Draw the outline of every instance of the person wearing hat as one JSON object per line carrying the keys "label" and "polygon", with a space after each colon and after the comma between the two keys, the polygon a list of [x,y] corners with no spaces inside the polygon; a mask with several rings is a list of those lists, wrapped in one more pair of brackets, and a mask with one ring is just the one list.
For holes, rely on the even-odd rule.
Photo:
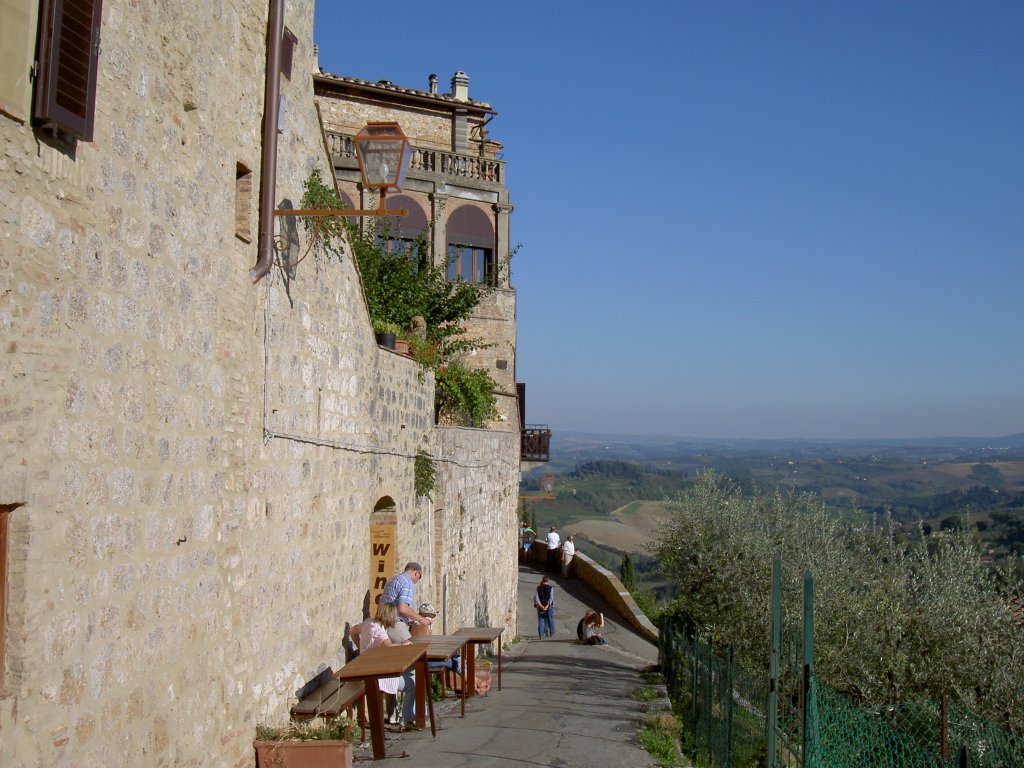
{"label": "person wearing hat", "polygon": [[[423,602],[419,607],[417,612],[421,617],[430,619],[432,621],[437,615],[435,610],[430,602]],[[429,635],[431,631],[429,625],[419,622],[410,625],[410,630],[411,634],[416,636],[425,635]]]}

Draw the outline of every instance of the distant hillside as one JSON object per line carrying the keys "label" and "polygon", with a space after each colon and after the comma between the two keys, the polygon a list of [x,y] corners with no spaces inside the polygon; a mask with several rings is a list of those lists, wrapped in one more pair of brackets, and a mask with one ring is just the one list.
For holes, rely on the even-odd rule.
{"label": "distant hillside", "polygon": [[[656,468],[618,460],[585,462],[572,470],[556,476],[555,498],[536,503],[546,516],[541,522],[562,525],[579,519],[604,516],[619,508],[639,500],[662,500],[674,494],[687,485],[691,478],[684,472],[669,468]],[[540,494],[540,475],[532,475],[521,482],[521,493],[525,496]]]}
{"label": "distant hillside", "polygon": [[[585,516],[584,509],[599,515],[634,500],[660,500],[705,469],[712,469],[749,488],[816,493],[840,512],[892,513],[900,520],[926,519],[952,514],[999,510],[1024,506],[1024,448],[991,447],[996,444],[1012,446],[1018,435],[988,441],[993,445],[972,448],[969,438],[954,446],[952,438],[944,445],[927,446],[894,441],[884,450],[880,442],[823,444],[806,441],[776,441],[759,450],[750,445],[741,450],[733,444],[692,446],[677,440],[670,444],[664,439],[641,443],[594,442],[593,436],[578,438],[571,436],[581,456],[595,453],[603,458],[574,461],[572,468],[556,473],[556,477],[590,478],[592,485],[606,473],[605,485],[595,485],[598,500],[591,500],[591,486],[584,484],[576,501],[575,517]],[[626,484],[622,466],[633,466],[631,480]],[[527,477],[524,487],[536,481],[536,475]]]}
{"label": "distant hillside", "polygon": [[[641,442],[615,441],[608,436],[567,436],[562,436],[565,443],[576,446],[577,458],[569,468],[557,473],[549,464],[543,474],[555,474],[554,499],[526,501],[542,528],[552,523],[575,531],[606,550],[599,559],[611,567],[625,551],[640,552],[664,514],[663,500],[674,496],[694,480],[700,471],[710,468],[748,488],[798,493],[813,492],[844,517],[890,514],[911,529],[921,520],[928,531],[971,525],[997,558],[1009,553],[1024,554],[1024,448],[1013,447],[1024,440],[1021,435],[983,441],[953,438],[942,441],[893,441],[816,443],[811,441],[729,441],[696,444],[674,438],[651,438]],[[527,476],[521,485],[523,494],[540,495],[540,473]]]}
{"label": "distant hillside", "polygon": [[794,459],[813,459],[828,460],[846,457],[873,456],[911,461],[950,461],[957,458],[974,460],[1013,457],[1024,459],[1024,433],[989,438],[963,437],[890,439],[876,440],[824,440],[793,439],[777,440],[693,438],[673,436],[655,436],[560,432],[554,429],[551,447],[552,461],[548,468],[564,471],[586,461],[609,459],[653,463],[670,460],[682,456],[714,455],[720,457],[760,455],[779,456]]}

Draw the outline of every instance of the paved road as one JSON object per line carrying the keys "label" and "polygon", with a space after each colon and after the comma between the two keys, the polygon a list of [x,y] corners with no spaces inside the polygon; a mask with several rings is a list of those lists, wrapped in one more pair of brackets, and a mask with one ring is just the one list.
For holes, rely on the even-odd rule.
{"label": "paved road", "polygon": [[[439,730],[436,739],[426,732],[388,735],[388,758],[373,764],[382,768],[397,765],[445,768],[474,768],[524,766],[550,766],[560,768],[644,768],[655,763],[634,741],[641,722],[642,706],[630,696],[642,684],[640,670],[657,660],[657,650],[605,610],[609,647],[592,647],[576,643],[575,626],[588,606],[602,611],[608,607],[581,583],[556,577],[556,636],[552,639],[538,640],[532,598],[541,574],[528,566],[519,567],[519,627],[523,639],[506,652],[502,691],[494,685],[488,696],[470,699],[464,720],[448,701],[437,704]],[[369,749],[363,746],[356,751],[356,762],[370,766]]]}

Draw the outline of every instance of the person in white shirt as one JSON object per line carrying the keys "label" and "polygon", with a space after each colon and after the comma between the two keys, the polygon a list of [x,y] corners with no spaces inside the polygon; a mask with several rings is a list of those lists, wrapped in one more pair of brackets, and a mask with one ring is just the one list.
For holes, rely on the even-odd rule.
{"label": "person in white shirt", "polygon": [[574,542],[574,535],[568,534],[562,545],[562,573],[563,577],[568,577],[571,563],[575,554],[576,550]]}
{"label": "person in white shirt", "polygon": [[547,556],[547,572],[557,573],[559,570],[559,551],[561,540],[555,526],[551,526],[550,530],[546,537],[546,541],[548,549]]}

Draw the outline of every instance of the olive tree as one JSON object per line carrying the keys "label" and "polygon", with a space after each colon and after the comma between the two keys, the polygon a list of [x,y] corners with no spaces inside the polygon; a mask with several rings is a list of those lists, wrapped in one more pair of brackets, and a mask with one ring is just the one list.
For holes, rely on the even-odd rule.
{"label": "olive tree", "polygon": [[718,643],[732,642],[739,658],[751,669],[765,669],[769,652],[769,627],[772,560],[779,557],[783,564],[783,604],[790,620],[799,620],[803,573],[810,570],[815,578],[815,648],[818,673],[827,684],[859,702],[881,704],[953,694],[976,711],[1019,730],[1024,710],[1015,693],[1024,686],[1024,640],[1009,599],[1021,589],[1010,570],[994,571],[982,564],[968,531],[951,532],[930,553],[922,533],[909,542],[899,537],[891,522],[844,523],[814,495],[761,491],[746,494],[732,481],[708,471],[670,504],[672,515],[652,547],[666,575],[679,581],[678,608]]}

